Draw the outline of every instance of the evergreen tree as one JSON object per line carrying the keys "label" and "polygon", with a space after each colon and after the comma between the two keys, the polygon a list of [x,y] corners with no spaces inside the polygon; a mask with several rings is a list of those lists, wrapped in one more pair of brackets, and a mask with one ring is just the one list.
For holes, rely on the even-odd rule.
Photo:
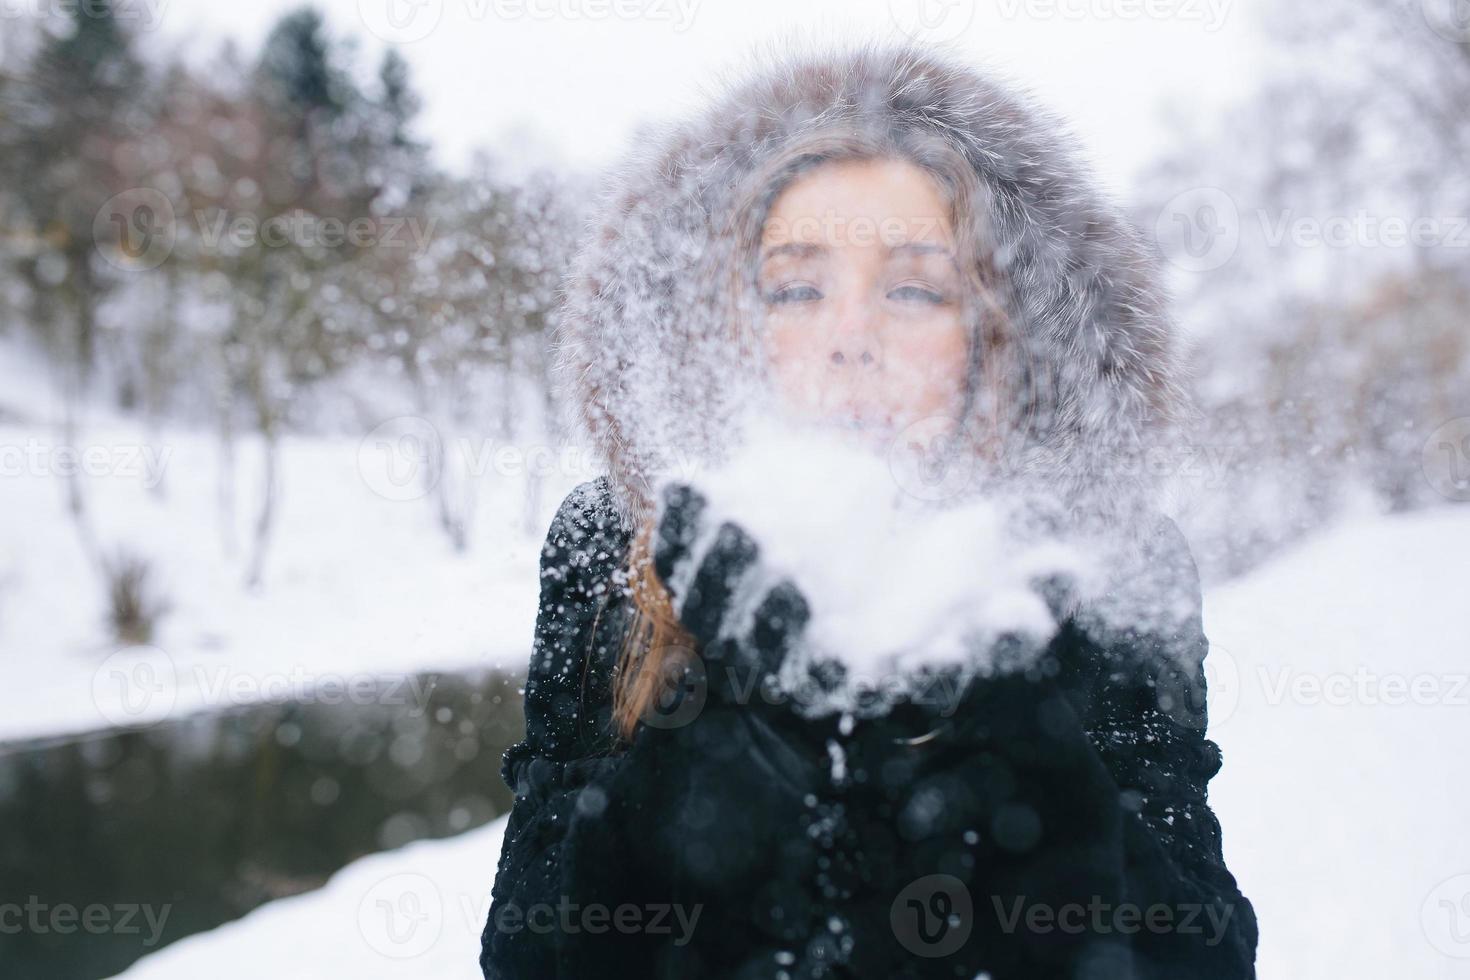
{"label": "evergreen tree", "polygon": [[[31,288],[34,304],[32,320],[47,336],[57,354],[72,364],[83,384],[89,378],[95,357],[98,307],[110,283],[106,270],[100,267],[96,248],[110,244],[93,236],[110,232],[106,222],[98,223],[98,213],[110,197],[134,185],[139,173],[125,168],[135,155],[120,152],[122,145],[147,133],[149,116],[145,98],[146,73],[110,0],[98,0],[70,8],[68,29],[44,42],[24,76],[9,83],[18,139],[16,166],[27,177],[17,187],[21,205],[41,245],[21,263],[21,272]],[[148,223],[161,217],[152,213],[126,216]],[[117,235],[141,230],[119,227]],[[161,233],[163,229],[148,227],[143,233]]]}

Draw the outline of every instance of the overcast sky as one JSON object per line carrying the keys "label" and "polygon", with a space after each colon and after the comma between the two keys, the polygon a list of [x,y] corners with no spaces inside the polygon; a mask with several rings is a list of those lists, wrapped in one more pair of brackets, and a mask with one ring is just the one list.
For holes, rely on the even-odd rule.
{"label": "overcast sky", "polygon": [[[1170,97],[1208,117],[1220,104],[1248,91],[1255,73],[1256,41],[1251,8],[1230,0],[632,0],[318,0],[336,34],[358,37],[364,64],[375,63],[386,45],[394,43],[410,62],[426,105],[421,127],[446,166],[463,167],[474,147],[492,145],[507,153],[508,132],[527,145],[520,155],[558,159],[591,169],[616,157],[640,119],[667,118],[700,103],[700,87],[743,58],[753,45],[792,34],[821,42],[918,34],[1006,71],[1070,119],[1109,186],[1122,190],[1131,171],[1170,143],[1158,107]],[[118,0],[157,26],[150,37],[206,61],[223,37],[234,36],[252,51],[279,14],[301,5],[298,0]]]}

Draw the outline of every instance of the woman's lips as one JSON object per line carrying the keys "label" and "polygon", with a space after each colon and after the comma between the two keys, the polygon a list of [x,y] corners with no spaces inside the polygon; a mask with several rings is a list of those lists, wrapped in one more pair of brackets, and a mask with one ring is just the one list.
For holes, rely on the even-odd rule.
{"label": "woman's lips", "polygon": [[884,413],[877,413],[854,410],[847,413],[843,416],[845,420],[852,424],[863,427],[883,427],[891,424],[891,415]]}
{"label": "woman's lips", "polygon": [[891,430],[892,426],[892,416],[886,413],[882,414],[856,411],[836,415],[836,423],[845,430],[866,432],[875,435],[881,435]]}

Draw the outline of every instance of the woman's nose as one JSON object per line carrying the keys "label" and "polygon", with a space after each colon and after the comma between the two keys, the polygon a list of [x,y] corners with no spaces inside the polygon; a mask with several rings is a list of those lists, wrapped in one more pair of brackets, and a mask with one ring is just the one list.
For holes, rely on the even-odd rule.
{"label": "woman's nose", "polygon": [[829,356],[829,362],[836,367],[842,367],[851,364],[867,367],[877,363],[876,355],[864,344],[848,342],[835,344]]}
{"label": "woman's nose", "polygon": [[874,368],[879,365],[881,352],[877,337],[866,311],[854,311],[852,315],[846,317],[833,332],[830,340],[829,365],[835,368]]}

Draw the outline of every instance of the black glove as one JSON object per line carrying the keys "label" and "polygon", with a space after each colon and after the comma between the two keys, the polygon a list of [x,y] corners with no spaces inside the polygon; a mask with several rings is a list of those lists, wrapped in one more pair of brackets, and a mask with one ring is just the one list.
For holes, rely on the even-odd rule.
{"label": "black glove", "polygon": [[[750,704],[761,699],[762,685],[778,674],[788,654],[801,639],[810,616],[809,604],[794,583],[786,576],[778,580],[754,603],[754,614],[748,624],[735,623],[735,603],[744,588],[756,587],[763,572],[758,545],[743,528],[727,520],[717,527],[712,541],[697,555],[693,550],[702,546],[707,525],[705,497],[685,484],[674,484],[664,490],[654,544],[654,568],[668,589],[682,626],[691,636],[700,659],[692,667],[705,675],[689,679],[690,684],[706,684],[711,698],[729,703]],[[826,686],[838,682],[835,664],[826,660],[818,677]],[[687,562],[696,562],[691,575]]]}
{"label": "black glove", "polygon": [[[699,939],[676,955],[680,975],[824,977],[844,956],[842,931],[834,929],[830,903],[835,894],[836,839],[846,833],[841,806],[834,807],[828,744],[836,734],[836,720],[813,721],[790,709],[790,700],[763,690],[801,640],[810,615],[808,603],[790,578],[774,578],[761,566],[760,548],[743,528],[729,521],[712,528],[705,497],[686,485],[673,485],[663,492],[654,545],[654,565],[697,652],[681,682],[686,704],[643,727],[631,755],[663,770],[657,786],[627,787],[626,797],[647,800],[640,823],[648,829],[636,846],[644,873],[653,869],[672,888],[705,904]],[[736,602],[745,609],[746,622],[736,622]]]}

